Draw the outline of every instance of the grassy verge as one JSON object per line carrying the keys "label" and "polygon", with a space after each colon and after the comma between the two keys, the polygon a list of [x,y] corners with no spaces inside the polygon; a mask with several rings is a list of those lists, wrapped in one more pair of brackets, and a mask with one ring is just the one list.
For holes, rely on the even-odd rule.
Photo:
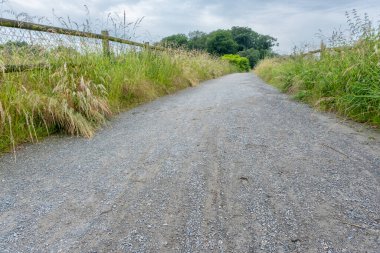
{"label": "grassy verge", "polygon": [[87,137],[91,137],[97,129],[109,118],[114,114],[133,106],[196,84],[200,81],[217,77],[236,70],[228,63],[204,53],[176,51],[164,52],[142,51],[130,51],[124,54],[107,58],[95,53],[80,54],[69,50],[61,49],[53,52],[45,53],[44,57],[48,58],[50,68],[13,73],[0,73],[0,151],[10,150],[20,143],[27,142],[35,142],[39,139],[51,133],[60,132]]}
{"label": "grassy verge", "polygon": [[380,49],[379,33],[367,33],[349,47],[344,47],[339,52],[326,50],[319,56],[304,56],[300,55],[291,57],[268,59],[264,60],[256,67],[255,71],[262,79],[275,86],[283,91],[293,95],[295,99],[308,103],[323,110],[332,111],[338,114],[356,121],[368,123],[376,127],[380,126]]}

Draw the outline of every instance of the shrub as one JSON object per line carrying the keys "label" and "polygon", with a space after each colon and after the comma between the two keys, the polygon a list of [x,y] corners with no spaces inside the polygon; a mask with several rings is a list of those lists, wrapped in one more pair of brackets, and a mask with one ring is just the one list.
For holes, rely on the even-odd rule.
{"label": "shrub", "polygon": [[238,56],[239,55],[242,57],[246,57],[249,61],[250,67],[252,68],[256,65],[259,60],[261,56],[260,55],[260,51],[256,50],[252,48],[242,51],[238,52]]}
{"label": "shrub", "polygon": [[227,54],[223,56],[222,59],[227,60],[232,64],[237,67],[239,71],[246,72],[247,72],[250,70],[250,66],[248,58],[239,56],[240,55],[229,54]]}

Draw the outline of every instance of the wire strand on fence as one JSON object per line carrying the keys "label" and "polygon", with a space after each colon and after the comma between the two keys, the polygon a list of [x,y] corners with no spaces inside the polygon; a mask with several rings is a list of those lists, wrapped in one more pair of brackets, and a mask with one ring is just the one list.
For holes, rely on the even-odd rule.
{"label": "wire strand on fence", "polygon": [[82,37],[97,39],[107,40],[124,44],[146,48],[158,50],[163,50],[163,48],[154,46],[150,46],[145,43],[141,43],[115,37],[102,34],[98,34],[94,33],[75,30],[51,26],[43,25],[27,22],[13,20],[2,18],[0,18],[0,26],[12,28],[24,29],[28,30],[44,32],[60,34],[67,35]]}
{"label": "wire strand on fence", "polygon": [[72,50],[73,54],[90,52],[102,54],[108,57],[112,54],[118,55],[136,47],[139,48],[154,50],[164,50],[164,48],[155,46],[151,46],[147,43],[142,43],[120,38],[109,36],[107,31],[102,31],[102,34],[95,33],[39,24],[8,19],[0,18],[0,70],[4,73],[24,71],[36,68],[42,68],[49,65],[47,54],[53,54],[60,50]]}

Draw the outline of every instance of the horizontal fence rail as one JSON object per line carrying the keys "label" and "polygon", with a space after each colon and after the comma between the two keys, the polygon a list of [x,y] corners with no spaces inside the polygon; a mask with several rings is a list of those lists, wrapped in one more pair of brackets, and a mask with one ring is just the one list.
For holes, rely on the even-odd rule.
{"label": "horizontal fence rail", "polygon": [[342,52],[342,51],[352,49],[353,47],[348,46],[334,47],[330,48],[326,47],[322,42],[321,44],[321,48],[316,50],[314,50],[304,53],[301,54],[301,56],[313,55],[319,53],[321,53],[325,51],[329,51]]}
{"label": "horizontal fence rail", "polygon": [[98,34],[89,32],[85,32],[63,28],[51,26],[43,25],[32,23],[1,18],[0,19],[0,26],[12,28],[24,29],[29,30],[45,32],[74,36],[89,38],[105,40],[141,47],[158,50],[164,50],[163,48],[154,46],[150,46],[145,43],[141,43],[132,41],[111,36],[104,34]]}
{"label": "horizontal fence rail", "polygon": [[[104,30],[100,34],[58,27],[38,24],[34,23],[14,20],[2,18],[0,18],[0,27],[4,27],[7,29],[23,30],[28,32],[40,32],[44,33],[62,35],[70,37],[71,36],[84,38],[89,39],[101,40],[101,46],[103,50],[103,54],[106,56],[111,56],[111,47],[110,42],[126,45],[139,47],[145,49],[157,50],[161,51],[166,50],[162,47],[154,46],[149,45],[149,43],[142,43],[120,38],[112,36],[109,36],[108,31]],[[15,64],[7,64],[0,69],[0,72],[6,73],[15,72],[27,71],[29,70],[43,68],[50,65],[42,63],[37,64],[23,64],[19,65]],[[14,41],[22,42],[21,38]]]}

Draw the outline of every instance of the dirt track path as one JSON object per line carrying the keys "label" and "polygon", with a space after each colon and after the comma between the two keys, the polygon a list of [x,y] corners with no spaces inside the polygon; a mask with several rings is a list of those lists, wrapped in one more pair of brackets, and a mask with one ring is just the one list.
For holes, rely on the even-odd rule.
{"label": "dirt track path", "polygon": [[252,74],[233,74],[160,99],[122,114],[92,140],[55,136],[35,145],[30,145],[19,151],[16,163],[10,154],[0,157],[0,252],[332,252],[380,252],[380,141],[379,134],[340,123],[336,118],[316,112],[305,105],[290,101],[288,97],[266,85]]}

